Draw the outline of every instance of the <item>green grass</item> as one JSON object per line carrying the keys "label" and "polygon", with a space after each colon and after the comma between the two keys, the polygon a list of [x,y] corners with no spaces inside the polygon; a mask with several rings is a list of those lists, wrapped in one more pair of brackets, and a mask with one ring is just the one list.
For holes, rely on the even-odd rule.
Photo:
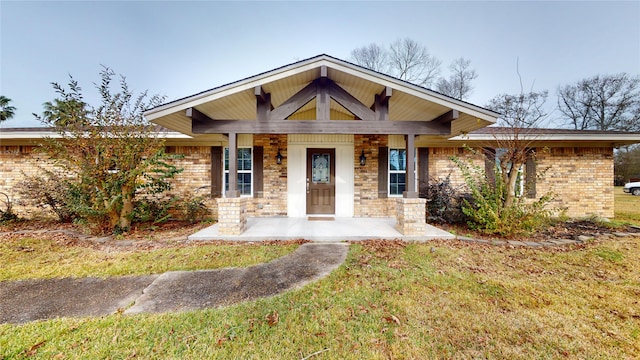
{"label": "green grass", "polygon": [[196,244],[151,250],[143,248],[131,251],[103,250],[85,245],[71,245],[66,241],[57,241],[50,239],[14,238],[0,240],[0,281],[41,278],[84,277],[90,276],[99,277],[157,274],[168,271],[225,268],[223,267],[243,267],[270,261],[294,251],[299,245],[230,245]]}
{"label": "green grass", "polygon": [[301,359],[316,353],[311,359],[381,359],[468,358],[552,359],[556,358],[633,359],[640,353],[640,276],[640,238],[621,238],[579,247],[543,250],[474,245],[449,242],[433,242],[409,245],[369,243],[351,245],[346,263],[322,280],[277,296],[218,309],[171,314],[126,316],[118,314],[97,318],[48,320],[20,325],[0,325],[0,358],[105,358],[263,359],[268,358]]}
{"label": "green grass", "polygon": [[640,196],[635,196],[623,192],[623,187],[616,187],[614,191],[615,191],[615,203],[614,208],[615,216],[615,220],[618,221],[630,223],[640,225]]}

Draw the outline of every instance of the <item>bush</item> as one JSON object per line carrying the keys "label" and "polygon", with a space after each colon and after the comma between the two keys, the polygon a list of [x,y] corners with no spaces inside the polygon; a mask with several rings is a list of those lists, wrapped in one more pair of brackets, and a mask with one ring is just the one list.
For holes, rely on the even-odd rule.
{"label": "bush", "polygon": [[452,159],[460,169],[471,192],[470,198],[463,200],[462,211],[467,218],[467,222],[471,229],[480,231],[486,234],[505,236],[527,235],[548,224],[553,212],[546,207],[554,197],[549,192],[536,200],[529,203],[523,197],[519,197],[509,206],[504,206],[508,189],[499,172],[499,168],[495,167],[495,175],[491,181],[486,175],[484,170],[470,161],[463,161],[455,157]]}
{"label": "bush", "polygon": [[73,186],[67,177],[63,176],[58,172],[51,171],[42,169],[42,175],[29,176],[23,173],[25,180],[16,186],[16,190],[23,200],[20,200],[22,204],[39,208],[48,211],[52,211],[61,222],[70,222],[77,218],[78,214],[74,207]]}
{"label": "bush", "polygon": [[431,222],[444,223],[460,223],[464,221],[464,215],[462,211],[462,205],[466,194],[462,194],[459,190],[454,188],[451,184],[449,175],[443,180],[430,178],[427,187],[421,190],[420,196],[426,199],[427,220]]}
{"label": "bush", "polygon": [[1,197],[0,198],[0,202],[2,202],[6,205],[0,207],[0,223],[8,222],[17,220],[20,218],[13,211],[11,199],[7,193],[0,192]]}
{"label": "bush", "polygon": [[168,199],[156,199],[149,197],[146,198],[142,198],[134,202],[134,207],[132,223],[149,222],[156,224],[160,224],[168,221],[171,217],[171,210],[179,199],[176,196]]}
{"label": "bush", "polygon": [[203,221],[209,218],[210,211],[205,203],[206,197],[202,196],[196,196],[190,195],[183,199],[183,210],[184,218],[191,223]]}

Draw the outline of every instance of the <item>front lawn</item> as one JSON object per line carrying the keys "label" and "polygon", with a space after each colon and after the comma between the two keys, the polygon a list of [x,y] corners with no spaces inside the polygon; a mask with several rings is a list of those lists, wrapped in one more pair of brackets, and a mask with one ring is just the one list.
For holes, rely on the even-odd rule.
{"label": "front lawn", "polygon": [[299,246],[294,241],[283,244],[245,244],[192,242],[163,243],[151,241],[138,242],[134,245],[118,245],[123,241],[114,240],[105,244],[98,244],[87,241],[82,241],[63,235],[50,234],[38,237],[6,236],[0,238],[0,281],[12,280],[46,278],[85,277],[99,277],[159,274],[169,271],[211,269],[230,267],[244,267],[271,261],[294,251]]}
{"label": "front lawn", "polygon": [[635,196],[623,192],[623,187],[615,187],[615,204],[614,208],[615,214],[615,220],[632,223],[640,226],[640,196]]}
{"label": "front lawn", "polygon": [[598,241],[583,246],[546,249],[512,248],[442,241],[408,245],[396,242],[375,242],[352,244],[346,263],[322,280],[277,296],[218,309],[159,315],[112,315],[99,318],[49,320],[19,325],[0,324],[0,358],[94,358],[115,359],[134,358],[239,359],[244,358],[267,359],[312,359],[467,358],[549,359],[554,358],[631,359],[640,354],[640,237]]}

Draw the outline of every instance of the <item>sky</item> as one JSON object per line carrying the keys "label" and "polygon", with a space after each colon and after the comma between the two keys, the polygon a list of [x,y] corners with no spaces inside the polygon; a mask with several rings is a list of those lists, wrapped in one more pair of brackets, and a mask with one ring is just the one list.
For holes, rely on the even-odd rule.
{"label": "sky", "polygon": [[466,2],[413,1],[409,2],[365,1],[334,2],[324,1],[255,2],[189,1],[74,1],[62,2],[12,1],[0,0],[0,94],[10,98],[17,109],[13,119],[0,124],[3,128],[42,126],[31,114],[43,112],[42,104],[57,97],[50,83],[68,84],[70,74],[80,83],[86,102],[98,105],[98,95],[94,83],[99,82],[99,73],[104,65],[125,76],[130,87],[137,93],[146,90],[150,93],[164,95],[168,102],[323,53],[349,61],[351,50],[374,42],[385,47],[397,39],[408,37],[426,46],[431,54],[441,60],[443,76],[452,60],[463,57],[471,61],[471,66],[478,74],[469,102],[482,106],[499,93],[517,94],[520,90],[549,91],[548,108],[551,113],[557,101],[556,88],[599,74],[629,73],[634,76],[640,75],[640,1],[620,2],[571,1],[567,2],[478,1]]}

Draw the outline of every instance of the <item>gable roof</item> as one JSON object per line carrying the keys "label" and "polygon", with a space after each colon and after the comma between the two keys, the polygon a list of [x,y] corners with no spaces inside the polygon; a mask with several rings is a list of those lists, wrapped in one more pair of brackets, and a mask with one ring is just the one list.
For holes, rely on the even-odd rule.
{"label": "gable roof", "polygon": [[[191,131],[191,118],[186,116],[185,111],[190,108],[194,108],[212,119],[231,120],[256,120],[256,99],[254,91],[255,86],[261,86],[265,93],[270,93],[272,106],[277,107],[313,81],[321,77],[321,67],[327,67],[327,77],[367,107],[374,103],[375,95],[381,93],[386,87],[393,90],[389,105],[389,121],[409,120],[416,121],[431,121],[452,110],[459,111],[459,117],[452,122],[450,133],[454,135],[467,132],[495,123],[498,114],[490,110],[471,104],[378,72],[324,54],[303,60],[164,104],[146,111],[145,116],[151,121],[167,128],[193,136],[199,136]],[[353,119],[353,114],[332,99],[331,104],[331,119]],[[312,119],[308,114],[314,114],[315,100],[306,104],[295,113],[290,119]]]}

